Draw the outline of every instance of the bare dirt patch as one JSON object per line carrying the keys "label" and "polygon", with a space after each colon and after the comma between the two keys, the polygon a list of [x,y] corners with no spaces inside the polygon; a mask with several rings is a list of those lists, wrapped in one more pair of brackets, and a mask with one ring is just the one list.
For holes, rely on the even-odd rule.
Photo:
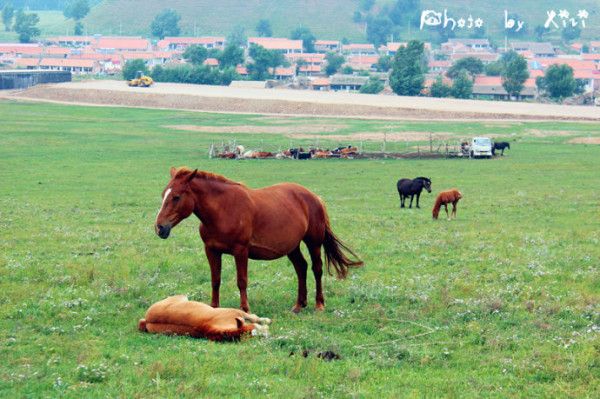
{"label": "bare dirt patch", "polygon": [[337,131],[347,127],[347,125],[339,124],[303,124],[295,126],[294,125],[280,126],[275,125],[263,126],[249,126],[245,125],[237,126],[207,126],[185,125],[166,125],[162,127],[177,130],[211,133],[236,133],[269,134],[286,134],[296,137],[295,133],[325,133]]}
{"label": "bare dirt patch", "polygon": [[508,102],[493,102],[469,100],[438,99],[421,97],[380,96],[335,92],[315,92],[307,90],[276,90],[164,83],[160,83],[146,89],[130,88],[123,81],[93,80],[36,86],[26,90],[0,95],[6,98],[79,104],[189,110],[209,112],[258,114],[282,117],[287,116],[405,120],[475,120],[480,122],[537,120],[600,121],[600,114],[592,107],[586,107]]}
{"label": "bare dirt patch", "polygon": [[536,137],[566,137],[571,136],[577,134],[577,133],[572,131],[556,130],[551,130],[545,131],[537,129],[527,129],[525,133],[529,136]]}
{"label": "bare dirt patch", "polygon": [[[325,139],[345,141],[376,141],[381,142],[385,139],[386,141],[395,142],[426,141],[430,139],[430,133],[426,132],[409,132],[389,133],[385,134],[381,132],[370,132],[368,133],[356,133],[345,135],[334,135],[298,134],[288,134],[288,137],[303,139]],[[454,137],[454,135],[450,133],[436,133],[431,136],[432,140],[442,140]]]}
{"label": "bare dirt patch", "polygon": [[575,144],[585,144],[600,145],[600,137],[580,137],[569,140],[568,143]]}

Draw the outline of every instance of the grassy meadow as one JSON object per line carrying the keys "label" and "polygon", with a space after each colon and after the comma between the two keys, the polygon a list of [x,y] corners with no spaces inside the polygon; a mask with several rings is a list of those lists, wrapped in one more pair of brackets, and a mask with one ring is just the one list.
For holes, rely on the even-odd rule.
{"label": "grassy meadow", "polygon": [[[567,144],[571,138],[599,135],[599,124],[479,122],[395,122],[268,117],[153,110],[68,106],[2,101],[0,105],[0,389],[0,397],[140,397],[284,397],[288,398],[491,397],[600,397],[600,199],[600,146]],[[309,307],[298,316],[289,312],[296,296],[296,274],[287,258],[271,262],[250,261],[248,294],[252,313],[273,319],[270,338],[224,343],[138,333],[135,326],[150,304],[172,294],[188,294],[191,299],[210,302],[210,273],[193,216],[174,229],[168,241],[154,235],[153,222],[172,166],[185,165],[219,173],[257,188],[286,180],[301,183],[325,200],[334,231],[363,258],[366,267],[354,270],[344,282],[328,276],[324,279],[326,311],[314,313],[314,281],[309,274]],[[505,134],[513,146],[504,158],[491,160],[275,160],[251,161],[208,160],[209,143],[234,140],[250,149],[261,145],[269,149],[311,143],[279,134],[244,134],[244,126],[300,126],[314,124],[339,123],[336,136],[387,129],[397,132],[445,132],[458,138],[476,134]],[[434,194],[421,196],[422,209],[400,210],[395,185],[398,178],[421,175],[432,178]],[[463,192],[456,221],[430,220],[435,193],[454,186]],[[221,306],[236,307],[240,304],[232,258],[224,257]],[[214,133],[174,130],[164,126],[174,125],[239,126],[239,133]],[[316,353],[331,350],[342,359],[325,362]],[[350,143],[329,139],[322,132],[322,147]]]}

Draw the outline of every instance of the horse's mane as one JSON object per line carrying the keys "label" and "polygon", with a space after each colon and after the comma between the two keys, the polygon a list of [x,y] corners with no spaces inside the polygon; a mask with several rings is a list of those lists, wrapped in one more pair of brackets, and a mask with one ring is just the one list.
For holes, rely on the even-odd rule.
{"label": "horse's mane", "polygon": [[425,177],[420,176],[422,177],[417,177],[413,180],[424,180],[430,182],[432,181],[429,178]]}
{"label": "horse's mane", "polygon": [[[221,175],[209,172],[203,171],[197,171],[195,177],[196,178],[201,178],[207,180],[220,182],[228,184],[237,185],[243,185],[242,183],[231,180]],[[193,170],[186,167],[181,167],[176,171],[175,178],[176,178],[193,173]]]}

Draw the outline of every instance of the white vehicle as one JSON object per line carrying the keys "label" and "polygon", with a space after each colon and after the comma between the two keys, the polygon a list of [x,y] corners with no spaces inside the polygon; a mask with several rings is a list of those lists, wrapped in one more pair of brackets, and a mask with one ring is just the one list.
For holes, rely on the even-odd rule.
{"label": "white vehicle", "polygon": [[476,137],[472,139],[470,150],[470,158],[484,157],[491,158],[492,156],[492,142],[490,138],[486,137]]}

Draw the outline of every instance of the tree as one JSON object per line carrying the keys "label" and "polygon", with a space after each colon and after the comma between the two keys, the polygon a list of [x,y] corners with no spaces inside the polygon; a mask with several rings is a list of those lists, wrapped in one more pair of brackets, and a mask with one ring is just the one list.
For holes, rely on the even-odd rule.
{"label": "tree", "polygon": [[503,68],[503,66],[502,62],[498,61],[485,65],[485,74],[488,76],[500,76],[502,72]]}
{"label": "tree", "polygon": [[356,10],[353,15],[353,17],[352,19],[354,23],[358,23],[362,22],[363,17],[361,12],[357,10]]}
{"label": "tree", "polygon": [[314,45],[316,40],[316,38],[312,33],[309,28],[305,27],[297,27],[291,34],[291,40],[303,40],[303,45],[304,51],[308,53],[314,53],[315,49]]}
{"label": "tree", "polygon": [[180,22],[181,17],[175,10],[171,9],[164,9],[155,17],[150,26],[151,34],[161,39],[162,39],[166,36],[178,36],[180,33],[179,20]]}
{"label": "tree", "polygon": [[419,14],[420,14],[421,5],[419,0],[397,0],[389,12],[389,16],[392,22],[397,25],[402,26],[407,26],[410,24],[417,24]]}
{"label": "tree", "polygon": [[247,39],[244,27],[240,25],[236,25],[233,29],[231,33],[229,35],[227,39],[227,43],[233,45],[240,47],[246,45]]}
{"label": "tree", "polygon": [[449,78],[454,79],[460,74],[463,70],[467,72],[473,77],[480,74],[484,71],[484,67],[483,63],[480,59],[473,57],[465,57],[455,62],[449,69],[446,74]]}
{"label": "tree", "polygon": [[376,68],[378,72],[388,72],[391,67],[392,61],[392,57],[387,55],[382,55],[384,56],[380,56],[376,65]]}
{"label": "tree", "polygon": [[67,2],[63,11],[64,16],[68,19],[72,19],[75,21],[74,34],[77,35],[83,35],[83,25],[81,21],[89,12],[90,8],[88,0],[71,0]]}
{"label": "tree", "polygon": [[[518,31],[517,30],[516,26],[510,29],[505,29],[505,33],[508,37],[512,37],[515,38],[527,36],[528,32],[528,28],[526,24],[524,24],[522,28]],[[509,13],[507,17],[509,20],[512,19],[515,21],[523,21],[523,17],[522,19],[517,13]]]}
{"label": "tree", "polygon": [[581,28],[578,26],[573,27],[572,25],[569,25],[562,31],[561,36],[564,41],[568,42],[577,39],[581,36]]}
{"label": "tree", "polygon": [[377,48],[383,44],[387,42],[389,36],[392,32],[393,28],[393,24],[391,20],[387,17],[383,16],[379,16],[375,17],[369,16],[367,19],[367,25],[366,30],[367,40],[371,43]]}
{"label": "tree", "polygon": [[8,3],[6,4],[5,4],[2,10],[2,19],[4,26],[5,24],[5,29],[7,32],[11,30],[11,25],[14,14],[14,9],[12,5]]}
{"label": "tree", "polygon": [[473,82],[465,70],[461,70],[460,72],[454,80],[451,91],[452,96],[459,99],[467,99],[471,97],[473,89]]}
{"label": "tree", "polygon": [[368,81],[360,88],[360,93],[367,94],[377,94],[381,92],[384,88],[384,84],[380,81],[380,79],[375,76],[370,76]]}
{"label": "tree", "polygon": [[563,64],[558,65],[554,64],[549,67],[546,71],[543,80],[542,88],[554,99],[565,98],[572,96],[577,88],[577,83],[574,77],[573,69],[569,65]]}
{"label": "tree", "polygon": [[537,25],[534,29],[534,33],[535,37],[538,42],[542,42],[544,39],[544,35],[549,32],[549,29],[546,28],[542,25]]}
{"label": "tree", "polygon": [[370,11],[374,4],[375,4],[375,0],[360,0],[359,6],[361,10],[365,11],[366,12]]}
{"label": "tree", "polygon": [[502,56],[501,61],[503,66],[501,74],[502,80],[502,85],[508,94],[509,98],[514,96],[517,97],[519,96],[524,87],[524,83],[529,77],[527,62],[524,57],[513,51],[509,51]]}
{"label": "tree", "polygon": [[268,21],[270,20],[262,19],[257,23],[256,30],[260,38],[261,37],[271,37],[273,34],[270,22]]}
{"label": "tree", "polygon": [[347,65],[342,68],[342,74],[348,75],[352,75],[354,73],[354,69],[351,66]]}
{"label": "tree", "polygon": [[31,41],[31,39],[40,35],[40,29],[36,26],[39,22],[39,17],[36,13],[26,14],[23,10],[19,10],[16,14],[15,22],[14,26],[14,30],[19,36],[19,41],[22,43],[27,43]]}
{"label": "tree", "polygon": [[146,75],[148,74],[148,69],[144,60],[140,59],[133,59],[135,60],[130,60],[125,63],[122,73],[125,80],[129,80],[134,79],[137,71],[142,71],[143,74]]}
{"label": "tree", "polygon": [[345,58],[341,55],[339,55],[333,52],[329,52],[325,57],[326,62],[325,71],[326,75],[330,76],[336,73],[341,67],[345,63]]}
{"label": "tree", "polygon": [[392,63],[392,71],[390,77],[390,85],[393,91],[398,95],[413,96],[419,95],[423,88],[424,80],[424,75],[427,70],[427,64],[424,58],[424,42],[413,40],[408,43],[406,47],[402,46],[397,51]]}
{"label": "tree", "polygon": [[249,51],[249,54],[253,61],[248,67],[252,79],[257,80],[265,80],[270,75],[269,70],[284,64],[285,61],[283,55],[279,52],[265,49],[264,47],[254,44],[252,44]]}
{"label": "tree", "polygon": [[183,54],[183,58],[188,62],[194,65],[200,65],[207,59],[208,55],[208,50],[204,47],[200,45],[192,45],[187,48]]}
{"label": "tree", "polygon": [[480,26],[482,27],[475,27],[470,35],[471,38],[481,39],[486,37],[486,31],[485,26]]}
{"label": "tree", "polygon": [[233,44],[228,44],[218,57],[220,65],[223,68],[230,67],[234,67],[244,62],[244,52],[242,48]]}
{"label": "tree", "polygon": [[452,87],[444,83],[443,84],[443,79],[441,75],[439,75],[436,79],[436,80],[432,85],[430,89],[430,93],[432,97],[442,98],[451,96],[450,95],[452,90]]}
{"label": "tree", "polygon": [[78,21],[82,20],[89,12],[90,8],[89,4],[87,0],[71,0],[66,3],[63,13],[66,18],[71,19]]}

